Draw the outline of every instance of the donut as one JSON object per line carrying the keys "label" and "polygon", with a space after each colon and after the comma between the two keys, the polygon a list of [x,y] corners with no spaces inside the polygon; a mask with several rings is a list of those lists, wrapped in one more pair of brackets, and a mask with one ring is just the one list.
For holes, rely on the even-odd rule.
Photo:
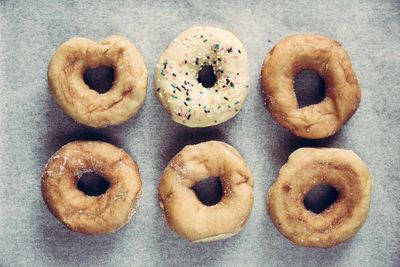
{"label": "donut", "polygon": [[[248,94],[249,80],[248,60],[246,51],[240,40],[231,33],[225,30],[213,27],[204,27],[196,26],[186,30],[178,35],[169,45],[159,58],[155,71],[155,90],[159,101],[174,121],[189,127],[206,127],[222,123],[234,117],[240,110]],[[205,67],[212,68],[216,81],[212,87],[208,88],[198,81],[199,73]]]}
{"label": "donut", "polygon": [[[209,141],[198,144],[186,146],[170,161],[161,178],[158,195],[160,204],[165,220],[169,227],[179,235],[193,242],[201,242],[214,241],[230,237],[238,233],[243,227],[247,221],[253,205],[253,179],[249,167],[238,151],[228,144],[217,141]],[[211,206],[204,205],[198,198],[193,188],[196,183],[210,177],[219,177],[223,190],[223,194],[219,203]]]}
{"label": "donut", "polygon": [[[300,137],[314,139],[327,137],[334,134],[347,122],[357,109],[361,98],[361,91],[349,58],[346,52],[337,41],[321,35],[295,35],[284,38],[267,54],[262,67],[261,78],[267,107],[272,116],[279,124],[288,129],[294,134]],[[307,69],[316,71],[325,82],[325,99],[320,103],[299,108],[294,89],[294,79],[297,74]]]}
{"label": "donut", "polygon": [[[126,38],[122,36],[111,36],[101,41],[99,44],[85,38],[75,37],[68,40],[59,47],[51,59],[48,70],[48,79],[50,90],[55,100],[64,112],[78,122],[96,128],[119,124],[127,120],[138,112],[144,101],[147,88],[147,71],[145,63],[142,56],[131,42]],[[101,66],[112,66],[115,72],[115,80],[111,89],[105,93],[101,94],[89,88],[84,82],[83,75],[86,69],[99,67]]]}
{"label": "donut", "polygon": [[[329,148],[300,148],[290,155],[287,163],[281,168],[278,178],[269,190],[267,203],[269,214],[275,227],[288,239],[295,244],[300,246],[325,248],[332,247],[353,237],[365,222],[369,210],[371,195],[371,177],[363,161],[353,152],[348,150]],[[305,208],[304,201],[305,196],[315,187],[322,184],[334,187],[339,193],[335,202],[321,213],[317,214]]]}
{"label": "donut", "polygon": [[[141,192],[141,180],[137,164],[126,152],[108,143],[95,141],[75,141],[65,145],[52,156],[45,167],[42,182],[42,196],[52,214],[72,231],[87,234],[102,234],[115,232],[128,223],[135,212]],[[88,172],[94,172],[105,178],[111,184],[106,192],[98,196],[88,196],[77,188],[78,181],[83,174]]]}

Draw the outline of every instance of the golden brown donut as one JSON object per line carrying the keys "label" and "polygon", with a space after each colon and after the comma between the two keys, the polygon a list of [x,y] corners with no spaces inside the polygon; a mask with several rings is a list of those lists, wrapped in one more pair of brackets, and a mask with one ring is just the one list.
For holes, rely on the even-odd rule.
{"label": "golden brown donut", "polygon": [[[71,117],[75,120],[83,124],[93,127],[103,127],[122,123],[137,113],[144,101],[147,88],[147,71],[145,63],[142,56],[131,42],[126,38],[122,36],[110,36],[102,41],[98,44],[85,38],[75,37],[70,39],[61,45],[56,51],[51,60],[48,70],[48,79],[51,92],[55,100],[62,109]],[[100,66],[112,66],[115,72],[115,80],[111,89],[104,94],[100,94],[86,85],[83,79],[83,74],[87,68],[94,68]]]}
{"label": "golden brown donut", "polygon": [[[195,145],[186,146],[172,159],[164,171],[159,187],[159,201],[165,220],[172,230],[181,236],[193,242],[200,242],[213,241],[227,238],[238,233],[246,223],[253,205],[253,179],[246,162],[236,150],[226,143],[215,141],[209,141]],[[206,206],[198,199],[193,188],[196,183],[210,177],[219,177],[223,188],[223,196],[218,204],[211,206]]]}
{"label": "golden brown donut", "polygon": [[[133,159],[124,151],[108,143],[95,141],[76,141],[67,144],[57,151],[50,159],[45,168],[42,181],[42,195],[48,207],[55,217],[73,231],[88,234],[98,234],[111,233],[118,230],[129,222],[135,211],[141,191],[141,180],[138,167]],[[82,174],[87,172],[96,172],[107,180],[110,184],[108,190],[100,196],[88,196],[77,188],[77,183]]]}
{"label": "golden brown donut", "polygon": [[[365,222],[369,210],[371,194],[371,178],[367,168],[361,159],[353,152],[348,150],[329,148],[301,148],[290,154],[288,162],[281,168],[277,181],[269,188],[267,204],[269,213],[273,223],[282,234],[291,241],[299,246],[327,248],[334,246],[353,237]],[[333,186],[339,193],[338,199],[328,208],[318,215],[304,207],[304,198],[311,189],[322,184]]]}
{"label": "golden brown donut", "polygon": [[[361,91],[348,55],[338,42],[321,35],[293,35],[281,40],[267,55],[264,61],[261,73],[262,83],[267,107],[275,120],[296,135],[301,137],[314,139],[328,137],[338,131],[357,110],[361,96]],[[314,70],[325,80],[325,98],[321,103],[299,108],[294,89],[294,78],[300,72],[307,69]]]}

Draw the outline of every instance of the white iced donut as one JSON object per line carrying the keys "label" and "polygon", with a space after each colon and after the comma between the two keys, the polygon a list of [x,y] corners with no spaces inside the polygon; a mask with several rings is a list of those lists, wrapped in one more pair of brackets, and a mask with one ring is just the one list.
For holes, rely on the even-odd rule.
{"label": "white iced donut", "polygon": [[[170,44],[160,57],[155,72],[155,86],[156,94],[160,102],[171,116],[174,121],[189,127],[205,127],[220,124],[232,118],[239,112],[248,94],[249,80],[248,60],[247,54],[241,41],[234,35],[226,30],[210,27],[195,26],[179,34]],[[215,84],[209,88],[204,87],[198,80],[199,71],[205,66],[211,66],[214,72],[216,80]]]}

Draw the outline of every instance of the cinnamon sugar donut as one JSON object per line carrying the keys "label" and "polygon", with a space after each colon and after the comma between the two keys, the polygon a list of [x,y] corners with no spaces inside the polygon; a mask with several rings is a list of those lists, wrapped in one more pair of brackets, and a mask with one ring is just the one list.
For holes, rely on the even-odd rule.
{"label": "cinnamon sugar donut", "polygon": [[[361,98],[361,91],[349,58],[346,52],[337,41],[318,35],[293,35],[282,40],[267,54],[261,71],[263,88],[267,107],[274,119],[280,124],[298,136],[311,139],[328,137],[338,131],[350,118],[357,109]],[[315,70],[325,82],[325,98],[321,103],[299,108],[294,89],[294,78],[300,72],[307,69]]]}
{"label": "cinnamon sugar donut", "polygon": [[[75,141],[64,146],[54,154],[46,165],[42,181],[42,191],[43,197],[48,207],[55,217],[73,231],[88,234],[99,234],[115,232],[129,222],[135,211],[141,191],[141,180],[138,167],[133,159],[124,151],[108,143],[89,141]],[[108,190],[100,196],[88,196],[77,188],[77,183],[81,175],[87,172],[96,172],[105,178],[110,184]]]}
{"label": "cinnamon sugar donut", "polygon": [[[301,148],[290,154],[288,162],[281,168],[277,181],[269,188],[267,204],[269,213],[273,223],[284,236],[297,245],[301,246],[326,248],[334,246],[353,237],[365,222],[369,210],[371,195],[371,177],[363,161],[353,152],[348,150],[329,148]],[[321,184],[329,185],[335,188],[339,193],[337,200],[320,214],[316,214],[305,208],[304,199],[309,191]]]}
{"label": "cinnamon sugar donut", "polygon": [[[96,128],[111,125],[119,124],[127,120],[138,112],[144,101],[147,88],[147,71],[145,63],[142,56],[131,42],[126,38],[122,36],[110,36],[102,41],[98,44],[85,38],[75,37],[70,39],[61,45],[56,51],[51,60],[48,70],[48,80],[51,92],[55,100],[62,109],[71,117],[80,123]],[[115,80],[111,89],[105,93],[101,94],[89,88],[85,83],[83,79],[83,74],[87,68],[95,68],[102,66],[112,66],[115,72]]]}
{"label": "cinnamon sugar donut", "polygon": [[[170,162],[163,173],[159,187],[159,201],[165,220],[172,230],[181,236],[193,242],[200,242],[213,241],[227,238],[238,233],[246,223],[253,205],[253,178],[245,161],[235,149],[226,143],[215,141],[210,141],[199,144],[187,146],[180,151]],[[218,204],[211,206],[206,206],[198,199],[193,188],[196,183],[210,177],[219,177],[223,188],[223,196]]]}

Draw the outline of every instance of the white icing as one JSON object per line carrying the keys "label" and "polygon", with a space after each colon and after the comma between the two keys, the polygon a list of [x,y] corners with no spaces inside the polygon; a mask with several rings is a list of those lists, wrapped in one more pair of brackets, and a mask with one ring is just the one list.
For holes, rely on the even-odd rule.
{"label": "white icing", "polygon": [[[249,80],[248,61],[247,54],[241,41],[230,32],[218,28],[197,26],[184,31],[175,38],[160,57],[155,72],[155,86],[156,94],[161,103],[170,114],[172,119],[177,122],[190,127],[205,127],[219,124],[235,116],[240,110],[248,94]],[[205,88],[197,80],[199,71],[203,65],[211,65],[218,80],[212,88]]]}

